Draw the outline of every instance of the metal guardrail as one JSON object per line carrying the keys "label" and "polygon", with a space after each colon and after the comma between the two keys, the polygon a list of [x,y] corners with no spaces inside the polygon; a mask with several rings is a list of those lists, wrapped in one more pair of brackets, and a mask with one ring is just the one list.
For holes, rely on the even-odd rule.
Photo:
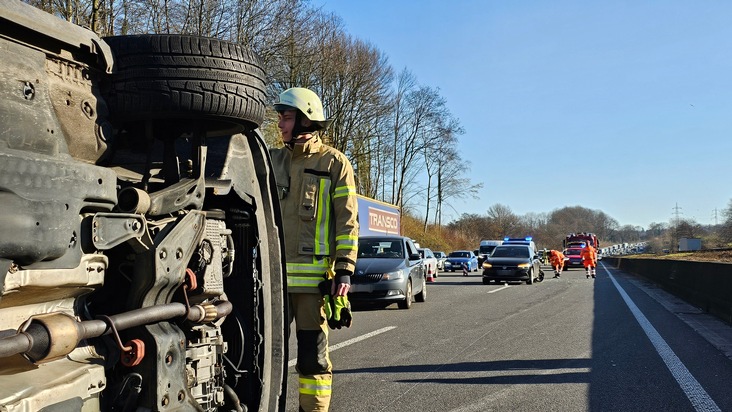
{"label": "metal guardrail", "polygon": [[604,261],[609,262],[616,268],[641,276],[656,283],[669,292],[732,325],[732,263],[705,262],[664,259],[642,258],[625,259],[621,257],[604,257]]}
{"label": "metal guardrail", "polygon": [[[708,249],[704,249],[693,251],[689,251],[687,252],[700,253],[721,252],[724,251],[732,251],[732,248],[712,248]],[[687,253],[685,252],[678,252],[681,253]]]}

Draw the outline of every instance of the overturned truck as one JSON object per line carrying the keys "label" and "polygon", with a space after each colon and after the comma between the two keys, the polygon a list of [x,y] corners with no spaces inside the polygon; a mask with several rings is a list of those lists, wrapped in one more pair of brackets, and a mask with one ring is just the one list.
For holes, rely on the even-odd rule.
{"label": "overturned truck", "polygon": [[16,0],[1,0],[0,5],[0,255],[0,410],[6,411],[273,410],[283,409],[287,362],[285,282],[279,206],[267,151],[258,130],[265,113],[264,73],[256,55],[241,46],[213,39],[180,35],[140,35],[103,38]]}

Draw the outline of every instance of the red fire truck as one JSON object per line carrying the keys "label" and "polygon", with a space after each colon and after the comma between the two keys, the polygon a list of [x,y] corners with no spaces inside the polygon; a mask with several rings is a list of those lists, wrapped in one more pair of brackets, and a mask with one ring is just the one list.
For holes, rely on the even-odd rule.
{"label": "red fire truck", "polygon": [[592,245],[595,249],[599,249],[599,241],[596,235],[592,233],[586,233],[571,233],[564,238],[563,243],[563,247],[568,248],[571,246],[580,246],[580,244],[588,244]]}

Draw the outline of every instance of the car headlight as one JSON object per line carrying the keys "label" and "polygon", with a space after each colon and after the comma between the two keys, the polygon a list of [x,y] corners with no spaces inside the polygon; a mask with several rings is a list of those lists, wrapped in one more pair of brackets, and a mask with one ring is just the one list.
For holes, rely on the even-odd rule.
{"label": "car headlight", "polygon": [[382,280],[393,280],[402,279],[405,272],[401,269],[396,271],[384,273],[382,277]]}
{"label": "car headlight", "polygon": [[489,262],[484,262],[482,266],[484,269],[488,269],[492,268],[492,264],[488,263]]}
{"label": "car headlight", "polygon": [[529,263],[522,263],[517,265],[518,268],[528,268],[532,265]]}

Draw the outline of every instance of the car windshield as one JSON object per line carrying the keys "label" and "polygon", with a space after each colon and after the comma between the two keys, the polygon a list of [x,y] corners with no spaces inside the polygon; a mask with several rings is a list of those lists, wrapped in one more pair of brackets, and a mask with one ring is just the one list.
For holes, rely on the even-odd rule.
{"label": "car windshield", "polygon": [[581,255],[581,249],[570,249],[566,251],[565,255],[568,256],[577,256]]}
{"label": "car windshield", "polygon": [[404,258],[404,252],[401,239],[388,240],[386,239],[359,239],[358,258]]}
{"label": "car windshield", "polygon": [[479,248],[481,254],[490,254],[496,247],[496,245],[491,245],[487,246],[480,246],[480,250]]}
{"label": "car windshield", "polygon": [[436,258],[444,258],[445,256],[444,252],[435,252],[434,254]]}
{"label": "car windshield", "polygon": [[496,247],[492,253],[491,257],[512,257],[529,258],[529,252],[528,248],[524,247]]}
{"label": "car windshield", "polygon": [[468,252],[463,252],[451,252],[449,256],[449,257],[454,258],[468,258],[470,257],[470,253]]}

